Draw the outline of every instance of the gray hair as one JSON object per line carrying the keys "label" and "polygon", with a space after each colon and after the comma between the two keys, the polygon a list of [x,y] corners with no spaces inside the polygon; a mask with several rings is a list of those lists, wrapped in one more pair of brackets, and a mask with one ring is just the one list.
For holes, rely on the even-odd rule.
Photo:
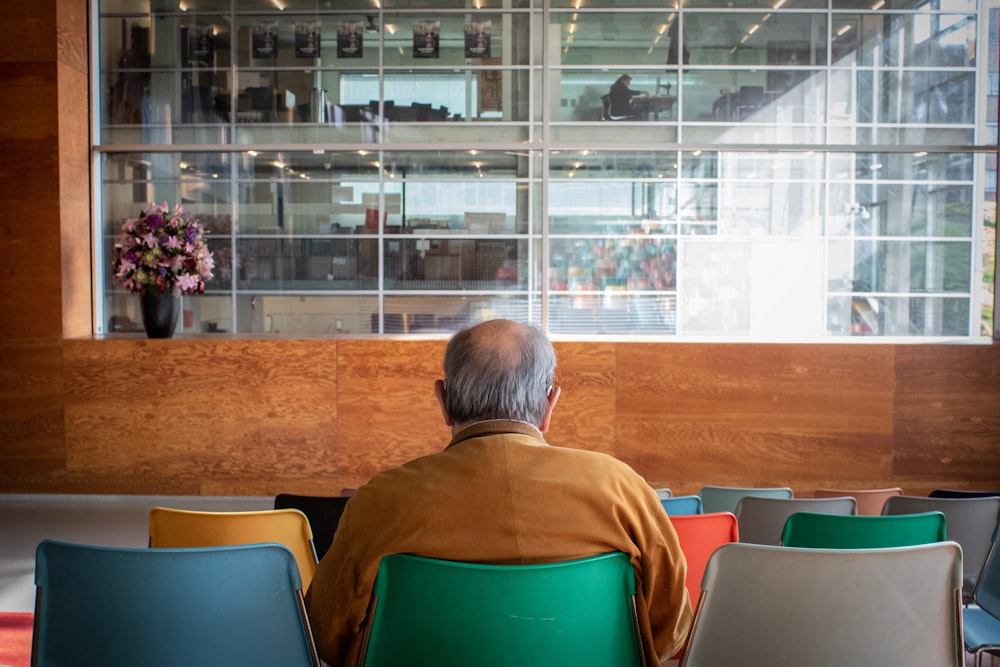
{"label": "gray hair", "polygon": [[555,350],[544,333],[537,327],[499,318],[459,331],[447,344],[444,359],[445,387],[445,408],[452,419],[459,424],[496,419],[513,419],[537,426],[542,423],[548,406],[547,397],[552,388],[556,364]]}

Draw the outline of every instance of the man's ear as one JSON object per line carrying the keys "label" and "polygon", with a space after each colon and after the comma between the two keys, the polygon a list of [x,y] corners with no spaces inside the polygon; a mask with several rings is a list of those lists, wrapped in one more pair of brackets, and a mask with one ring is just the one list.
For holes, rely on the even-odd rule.
{"label": "man's ear", "polygon": [[446,389],[445,388],[444,381],[439,379],[435,381],[434,388],[435,394],[437,398],[445,425],[450,427],[454,425],[454,421],[449,414],[446,407],[445,396]]}
{"label": "man's ear", "polygon": [[548,405],[544,416],[542,422],[539,426],[539,430],[543,433],[548,431],[552,414],[561,392],[561,387],[554,384],[547,397]]}

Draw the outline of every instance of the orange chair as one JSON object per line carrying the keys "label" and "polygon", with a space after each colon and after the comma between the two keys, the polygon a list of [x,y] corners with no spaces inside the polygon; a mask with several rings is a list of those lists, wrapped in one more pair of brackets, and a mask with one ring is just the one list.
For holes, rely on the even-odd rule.
{"label": "orange chair", "polygon": [[[686,586],[688,590],[692,607],[697,604],[701,591],[702,577],[709,559],[716,549],[723,544],[740,541],[736,516],[729,512],[716,512],[714,513],[672,516],[670,519],[678,536],[679,542],[687,562]],[[679,659],[684,649],[673,658]]]}
{"label": "orange chair", "polygon": [[874,516],[881,515],[884,503],[890,497],[902,494],[902,489],[898,487],[891,488],[846,490],[840,489],[816,489],[813,498],[825,498],[849,496],[854,497],[857,503],[857,515],[863,515]]}
{"label": "orange chair", "polygon": [[305,514],[297,509],[286,509],[234,512],[191,511],[164,507],[154,507],[149,514],[149,547],[154,548],[172,548],[213,547],[260,543],[277,543],[285,545],[294,555],[299,568],[303,591],[307,591],[318,562],[314,545],[311,527]]}

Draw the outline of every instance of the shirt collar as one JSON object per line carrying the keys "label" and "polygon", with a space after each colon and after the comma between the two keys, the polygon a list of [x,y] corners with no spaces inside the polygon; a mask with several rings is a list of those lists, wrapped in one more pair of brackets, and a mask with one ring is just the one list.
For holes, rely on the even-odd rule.
{"label": "shirt collar", "polygon": [[490,435],[509,433],[532,436],[545,444],[544,437],[538,428],[526,422],[511,420],[488,420],[474,423],[464,428],[455,435],[449,443],[446,449],[469,439]]}

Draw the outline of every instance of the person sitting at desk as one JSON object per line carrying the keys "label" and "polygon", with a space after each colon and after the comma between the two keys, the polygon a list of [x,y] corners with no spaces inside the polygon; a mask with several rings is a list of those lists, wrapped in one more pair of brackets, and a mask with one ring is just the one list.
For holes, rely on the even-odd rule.
{"label": "person sitting at desk", "polygon": [[609,92],[609,104],[608,115],[615,120],[641,120],[641,115],[632,105],[633,98],[637,96],[648,96],[648,92],[629,89],[631,78],[629,74],[623,74],[612,85]]}

